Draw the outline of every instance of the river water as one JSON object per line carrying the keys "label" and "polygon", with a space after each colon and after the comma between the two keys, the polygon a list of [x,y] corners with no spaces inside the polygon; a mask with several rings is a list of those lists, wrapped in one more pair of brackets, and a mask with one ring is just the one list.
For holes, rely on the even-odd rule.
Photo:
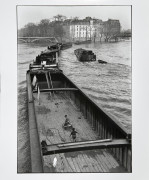
{"label": "river water", "polygon": [[[131,66],[131,41],[122,41],[115,43],[100,43],[98,42],[90,44],[75,45],[74,44],[72,48],[62,51],[59,58],[59,64],[64,73],[99,105],[119,121],[131,132]],[[26,70],[28,70],[29,65],[38,54],[47,47],[47,45],[27,44],[18,44],[18,172],[30,172],[30,158],[29,147],[28,122],[27,105],[26,82]],[[108,64],[100,64],[96,61],[97,62],[84,62],[86,63],[79,62],[74,54],[74,50],[78,48],[83,48],[88,49],[93,51],[96,55],[97,60],[100,59],[108,62]]]}

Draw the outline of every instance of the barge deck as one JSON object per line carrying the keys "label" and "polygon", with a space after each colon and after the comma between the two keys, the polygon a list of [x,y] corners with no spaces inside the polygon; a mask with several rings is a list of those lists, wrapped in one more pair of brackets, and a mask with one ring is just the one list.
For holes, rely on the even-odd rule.
{"label": "barge deck", "polygon": [[[57,91],[53,93],[49,92],[40,92],[40,102],[38,99],[38,93],[33,93],[35,110],[40,143],[42,140],[46,141],[47,145],[59,144],[64,143],[71,143],[72,141],[69,130],[65,130],[63,127],[66,113],[71,123],[78,133],[77,136],[77,142],[97,140],[102,139],[97,132],[88,120],[84,116],[78,107],[74,103],[67,95],[65,91]],[[109,149],[97,149],[91,150],[80,151],[61,153],[56,154],[43,156],[43,171],[46,172],[126,172],[125,168],[120,165],[120,164],[113,155]],[[53,167],[53,161],[56,156],[57,160],[57,164],[56,167]]]}

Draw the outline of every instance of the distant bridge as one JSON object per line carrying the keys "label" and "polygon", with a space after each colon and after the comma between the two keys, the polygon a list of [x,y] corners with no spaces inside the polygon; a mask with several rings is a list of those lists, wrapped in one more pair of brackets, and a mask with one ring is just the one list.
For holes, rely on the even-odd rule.
{"label": "distant bridge", "polygon": [[54,37],[18,37],[18,41],[26,43],[30,43],[37,42],[43,40],[47,41],[48,42],[54,42],[54,43],[59,41]]}
{"label": "distant bridge", "polygon": [[132,36],[131,32],[123,32],[125,33],[121,33],[116,37],[126,38],[124,37],[128,38],[132,37]]}
{"label": "distant bridge", "polygon": [[120,34],[115,34],[108,37],[108,41],[109,41],[113,40],[118,41],[119,38],[130,38],[131,37],[131,33],[118,33]]}

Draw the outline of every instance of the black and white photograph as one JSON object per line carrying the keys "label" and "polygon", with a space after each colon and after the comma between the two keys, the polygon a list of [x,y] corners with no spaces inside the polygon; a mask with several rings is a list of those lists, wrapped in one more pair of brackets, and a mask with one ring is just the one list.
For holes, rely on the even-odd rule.
{"label": "black and white photograph", "polygon": [[131,115],[131,39],[132,35],[131,30],[131,6],[17,6],[18,44],[18,64],[17,68],[18,74],[18,129],[17,133],[18,139],[18,173],[80,173],[131,173],[132,169],[131,130],[132,126]]}
{"label": "black and white photograph", "polygon": [[16,0],[10,1],[6,0],[1,2],[0,11],[1,15],[0,42],[0,179],[30,180],[34,179],[39,180],[64,180],[100,179],[105,180],[145,180],[149,179],[148,167],[149,157],[148,129],[149,125],[148,116],[149,89],[148,82],[149,73],[148,69],[149,65],[148,56],[149,39],[148,2],[136,0],[87,0],[83,1],[75,0],[35,0]]}

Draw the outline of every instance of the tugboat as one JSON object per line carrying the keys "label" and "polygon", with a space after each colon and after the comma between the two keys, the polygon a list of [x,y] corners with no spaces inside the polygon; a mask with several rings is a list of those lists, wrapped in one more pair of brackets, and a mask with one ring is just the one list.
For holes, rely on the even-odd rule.
{"label": "tugboat", "polygon": [[78,50],[77,48],[74,52],[74,53],[77,57],[78,60],[83,62],[92,61],[96,61],[96,56],[91,50],[87,50],[80,48]]}

